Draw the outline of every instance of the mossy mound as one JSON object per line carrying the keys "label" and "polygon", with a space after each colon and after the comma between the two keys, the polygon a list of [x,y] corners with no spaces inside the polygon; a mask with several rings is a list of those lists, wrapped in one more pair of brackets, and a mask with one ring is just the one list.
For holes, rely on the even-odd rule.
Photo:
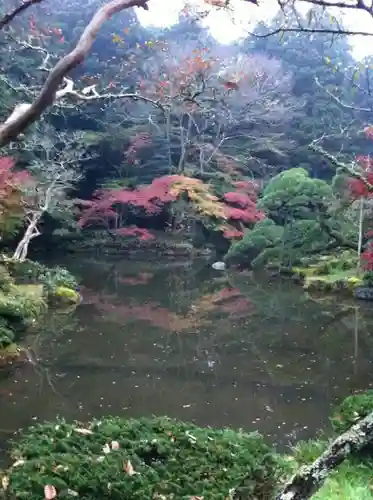
{"label": "mossy mound", "polygon": [[303,287],[308,290],[323,291],[328,291],[332,292],[337,291],[348,291],[352,296],[354,289],[362,285],[363,280],[356,275],[356,272],[350,271],[341,271],[333,274],[323,275],[305,276],[303,280]]}
{"label": "mossy mound", "polygon": [[50,297],[52,301],[60,305],[66,305],[77,304],[80,302],[81,298],[78,292],[70,288],[62,286],[58,286]]}
{"label": "mossy mound", "polygon": [[342,433],[348,430],[353,425],[373,411],[373,390],[370,390],[363,393],[351,395],[344,399],[342,403],[337,407],[331,418],[333,429],[338,433]]}
{"label": "mossy mound", "polygon": [[303,287],[308,290],[331,292],[340,291],[345,291],[352,295],[355,289],[363,284],[363,278],[357,275],[357,264],[356,255],[348,251],[344,251],[337,255],[321,255],[313,259],[304,259],[301,265],[292,268],[292,272],[296,275],[300,277],[303,283]]}
{"label": "mossy mound", "polygon": [[277,457],[257,433],[248,434],[227,429],[215,430],[165,418],[129,420],[118,418],[105,418],[91,422],[86,428],[79,423],[69,424],[62,420],[32,427],[23,434],[19,442],[13,443],[12,457],[17,463],[7,471],[10,483],[8,490],[10,497],[20,499],[43,498],[44,485],[54,485],[59,497],[65,494],[88,500],[117,499],[148,500],[165,498],[178,500],[203,497],[207,499],[222,500],[232,498],[235,488],[240,488],[240,499],[271,499],[276,481],[279,462]]}

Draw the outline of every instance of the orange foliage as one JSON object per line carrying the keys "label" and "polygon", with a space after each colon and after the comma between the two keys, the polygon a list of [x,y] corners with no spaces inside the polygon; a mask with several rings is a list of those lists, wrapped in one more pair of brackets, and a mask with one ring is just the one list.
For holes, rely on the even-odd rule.
{"label": "orange foliage", "polygon": [[176,197],[179,197],[183,192],[187,193],[189,202],[193,205],[193,207],[200,215],[217,218],[225,220],[227,217],[224,205],[219,201],[217,197],[211,194],[209,186],[198,179],[185,176],[174,176],[178,179],[173,183],[170,193]]}

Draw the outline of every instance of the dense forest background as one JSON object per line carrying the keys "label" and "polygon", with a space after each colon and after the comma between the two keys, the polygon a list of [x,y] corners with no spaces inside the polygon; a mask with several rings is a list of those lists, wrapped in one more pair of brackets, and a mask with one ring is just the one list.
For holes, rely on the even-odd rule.
{"label": "dense forest background", "polygon": [[[113,204],[101,199],[100,214],[92,206],[101,190],[131,189],[145,185],[157,191],[164,189],[158,179],[177,174],[200,180],[204,185],[213,186],[214,197],[232,191],[232,183],[254,180],[260,189],[279,172],[298,167],[305,169],[310,177],[331,181],[336,173],[335,165],[309,145],[320,139],[325,151],[346,161],[370,153],[371,142],[362,131],[372,120],[370,93],[372,68],[372,60],[355,61],[346,38],[324,33],[316,36],[292,31],[264,38],[259,35],[278,26],[280,16],[274,19],[271,26],[257,25],[255,34],[230,45],[220,45],[189,11],[180,12],[179,22],[167,29],[143,28],[133,11],[125,11],[112,19],[99,33],[91,56],[72,72],[65,86],[74,85],[43,117],[42,121],[31,126],[23,136],[9,145],[6,153],[16,159],[18,167],[42,178],[41,185],[54,182],[56,169],[65,174],[58,179],[65,198],[42,218],[43,237],[37,239],[36,248],[55,243],[55,239],[81,230],[79,211],[83,207],[90,211],[85,226],[113,229],[112,214]],[[4,120],[16,103],[33,99],[55,61],[73,47],[97,7],[98,2],[89,2],[82,13],[69,8],[69,3],[54,11],[46,4],[37,5],[17,20],[1,35],[2,66],[0,112]],[[133,202],[128,198],[117,198],[115,228],[122,227],[131,227],[145,228],[165,230],[185,213],[185,204],[172,213],[155,208],[148,210],[128,209],[128,204]],[[240,229],[239,223],[256,222],[255,216],[240,220],[237,211],[232,219],[238,221],[224,230],[231,234]],[[318,25],[327,28],[336,20],[316,9]],[[21,226],[16,224],[9,230],[7,222],[2,241],[5,246]],[[214,208],[205,206],[202,215],[204,230],[207,216],[215,215]],[[207,204],[209,194],[199,192],[195,201]],[[124,209],[117,210],[118,203],[127,204]],[[10,3],[3,1],[3,11]]]}

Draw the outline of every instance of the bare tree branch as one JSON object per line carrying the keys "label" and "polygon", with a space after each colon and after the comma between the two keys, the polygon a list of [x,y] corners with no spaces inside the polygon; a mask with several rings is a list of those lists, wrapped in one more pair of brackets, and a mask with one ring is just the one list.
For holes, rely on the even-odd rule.
{"label": "bare tree branch", "polygon": [[373,36],[373,32],[359,31],[345,29],[319,28],[312,28],[300,26],[301,27],[286,27],[284,26],[268,32],[263,34],[261,34],[254,32],[249,32],[247,33],[257,38],[267,38],[278,34],[287,33],[300,33],[298,32],[313,34],[329,34],[333,35],[356,36]]}
{"label": "bare tree branch", "polygon": [[373,110],[373,108],[357,107],[359,106],[350,105],[346,103],[339,98],[325,87],[321,84],[317,77],[316,79],[315,77],[315,82],[317,85],[319,87],[336,102],[343,108],[361,112],[366,112],[371,113]]}
{"label": "bare tree branch", "polygon": [[89,52],[98,33],[103,24],[115,14],[125,9],[135,6],[142,7],[147,10],[148,8],[148,0],[112,0],[96,12],[92,19],[85,29],[75,48],[58,62],[51,71],[39,95],[32,104],[22,104],[18,105],[9,118],[0,127],[0,147],[4,146],[14,139],[28,127],[31,123],[35,122],[48,107],[52,105],[55,100],[57,92],[64,78],[72,69],[81,64]]}
{"label": "bare tree branch", "polygon": [[[339,10],[340,14],[355,11],[363,12],[373,18],[373,5],[371,1],[367,0],[336,1],[320,0],[277,0],[279,9],[284,15],[283,25],[269,31],[260,33],[256,32],[250,34],[258,38],[266,38],[274,35],[295,32],[314,34],[346,35],[353,36],[373,36],[373,31],[366,31],[347,28],[332,15],[335,26],[330,26],[330,23],[320,23],[318,19],[315,21],[316,14],[324,13],[327,9]],[[306,18],[300,13],[304,11],[305,6],[310,8]],[[206,2],[213,4],[214,0],[210,1]],[[303,8],[298,10],[297,6]],[[292,16],[287,15],[291,12]],[[242,0],[246,2],[251,0]],[[290,24],[288,23],[292,17]]]}
{"label": "bare tree branch", "polygon": [[361,181],[370,192],[373,192],[373,186],[367,179],[357,163],[353,162],[349,164],[341,161],[333,155],[329,153],[320,146],[318,144],[322,138],[314,141],[309,145],[310,149],[321,154],[332,163],[336,167],[341,169],[347,174],[352,177]]}
{"label": "bare tree branch", "polygon": [[10,12],[4,15],[0,20],[0,30],[10,23],[13,19],[27,9],[32,5],[37,4],[42,2],[44,0],[25,0],[21,5],[15,8]]}
{"label": "bare tree branch", "polygon": [[159,100],[154,100],[140,94],[134,93],[118,92],[120,93],[99,93],[96,89],[96,85],[92,85],[84,88],[80,91],[74,90],[74,81],[68,78],[64,78],[66,85],[64,88],[57,91],[55,101],[68,97],[74,97],[81,101],[109,100],[124,99],[128,98],[136,101],[140,100],[148,103],[162,110],[165,109]]}

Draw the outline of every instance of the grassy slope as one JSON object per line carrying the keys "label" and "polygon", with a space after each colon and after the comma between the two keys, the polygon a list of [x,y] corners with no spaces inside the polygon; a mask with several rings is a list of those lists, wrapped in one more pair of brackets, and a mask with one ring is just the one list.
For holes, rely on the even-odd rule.
{"label": "grassy slope", "polygon": [[[373,500],[373,462],[357,460],[347,460],[333,473],[329,477],[321,489],[313,496],[313,500]],[[321,441],[309,441],[298,443],[294,449],[294,460],[293,465],[295,470],[304,465],[310,463],[318,457],[323,452],[328,443]]]}

